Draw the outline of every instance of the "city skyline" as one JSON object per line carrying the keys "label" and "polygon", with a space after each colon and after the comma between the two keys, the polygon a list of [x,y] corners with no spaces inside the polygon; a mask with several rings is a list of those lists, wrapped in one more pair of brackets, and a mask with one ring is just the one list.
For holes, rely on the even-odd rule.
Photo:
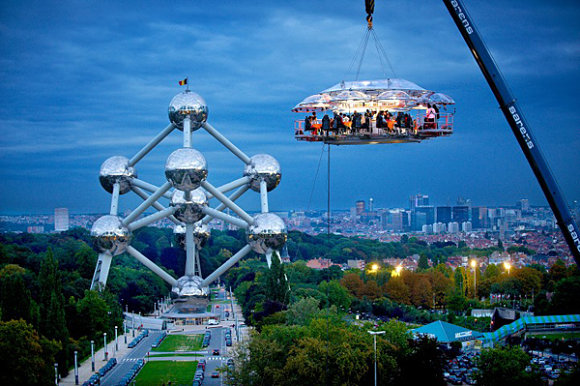
{"label": "city skyline", "polygon": [[[305,97],[355,75],[344,74],[365,29],[364,2],[298,1],[288,5],[268,2],[175,2],[169,5],[151,5],[50,2],[35,4],[25,1],[3,5],[0,36],[3,54],[0,119],[4,135],[0,141],[1,213],[50,213],[57,207],[67,207],[71,213],[101,212],[110,198],[98,183],[98,166],[111,155],[132,156],[147,140],[167,125],[167,104],[181,90],[176,82],[188,75],[191,89],[203,96],[209,105],[209,122],[252,155],[266,150],[282,163],[282,182],[270,199],[273,210],[326,208],[326,156],[319,145],[296,142],[293,137],[293,121],[304,117],[289,110]],[[457,101],[454,136],[417,144],[332,148],[332,209],[349,208],[356,199],[374,197],[374,207],[406,207],[410,195],[423,192],[438,198],[435,202],[453,204],[459,195],[488,206],[509,205],[524,197],[533,205],[547,205],[536,181],[483,78],[442,3],[412,5],[402,2],[376,3],[375,28],[398,76],[450,95]],[[466,5],[525,112],[540,145],[569,203],[580,197],[576,165],[580,164],[580,132],[574,127],[580,52],[578,20],[580,5],[566,0],[554,7],[539,1],[517,1],[507,4],[497,1]],[[206,133],[195,132],[193,145],[205,154],[210,166],[210,180],[216,185],[238,178],[242,171],[228,168],[232,161]],[[137,168],[140,176],[161,185],[164,160],[180,138],[176,133]],[[370,48],[359,79],[383,78],[380,67]],[[138,198],[121,198],[121,210],[133,207]],[[241,204],[258,210],[257,197],[249,196]],[[314,189],[314,178],[321,155],[322,161]]]}

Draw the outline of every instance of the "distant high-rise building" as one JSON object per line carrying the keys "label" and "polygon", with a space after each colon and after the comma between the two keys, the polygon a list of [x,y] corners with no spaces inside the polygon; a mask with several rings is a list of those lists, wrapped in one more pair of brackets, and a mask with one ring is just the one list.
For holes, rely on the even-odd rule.
{"label": "distant high-rise building", "polygon": [[488,215],[488,209],[484,207],[474,207],[471,212],[472,212],[471,220],[473,229],[486,229],[490,227],[490,219]]}
{"label": "distant high-rise building", "polygon": [[438,222],[433,225],[433,232],[437,234],[439,233],[443,233],[447,232],[447,224],[440,222]]}
{"label": "distant high-rise building", "polygon": [[373,212],[374,208],[374,199],[371,197],[369,200],[369,211],[372,212]]}
{"label": "distant high-rise building", "polygon": [[63,231],[67,231],[69,228],[69,213],[67,208],[56,208],[54,212],[54,217],[55,231],[59,232]]}
{"label": "distant high-rise building", "polygon": [[404,220],[408,215],[404,210],[398,209],[389,210],[384,212],[381,216],[382,222],[382,226],[384,230],[403,231],[404,229],[404,223],[409,221]]}
{"label": "distant high-rise building", "polygon": [[360,215],[365,212],[365,201],[363,200],[359,200],[355,202],[356,214],[359,215]]}
{"label": "distant high-rise building", "polygon": [[429,197],[428,195],[416,194],[418,195],[411,196],[410,199],[410,208],[411,210],[417,207],[422,206],[428,206],[429,204]]}
{"label": "distant high-rise building", "polygon": [[461,224],[461,228],[462,232],[471,232],[472,230],[472,223],[468,221],[469,222],[464,222]]}
{"label": "distant high-rise building", "polygon": [[528,199],[522,199],[518,201],[516,205],[517,208],[521,209],[522,212],[528,212],[530,208]]}
{"label": "distant high-rise building", "polygon": [[461,224],[461,223],[469,221],[469,207],[467,206],[456,206],[452,208],[452,217],[453,221],[458,223]]}
{"label": "distant high-rise building", "polygon": [[416,231],[420,231],[422,230],[422,226],[427,224],[427,215],[425,212],[421,211],[414,211],[416,212],[412,213],[411,220],[411,230]]}
{"label": "distant high-rise building", "polygon": [[457,222],[453,221],[448,224],[448,232],[451,233],[458,233],[459,231],[459,225]]}
{"label": "distant high-rise building", "polygon": [[437,207],[436,210],[436,221],[442,223],[446,224],[452,221],[452,212],[451,207],[447,206],[443,206],[441,207]]}
{"label": "distant high-rise building", "polygon": [[433,233],[433,225],[423,225],[422,228],[422,232],[425,233]]}

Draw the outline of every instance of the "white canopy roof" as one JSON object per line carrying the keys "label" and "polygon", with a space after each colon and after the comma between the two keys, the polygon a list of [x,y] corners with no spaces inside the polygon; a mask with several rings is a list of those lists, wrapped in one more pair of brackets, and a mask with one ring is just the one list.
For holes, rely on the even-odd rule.
{"label": "white canopy roof", "polygon": [[430,91],[423,88],[414,83],[404,79],[398,78],[391,78],[387,79],[372,80],[356,81],[344,81],[333,86],[321,92],[324,93],[328,93],[345,90],[394,90],[408,90],[421,91],[426,93]]}

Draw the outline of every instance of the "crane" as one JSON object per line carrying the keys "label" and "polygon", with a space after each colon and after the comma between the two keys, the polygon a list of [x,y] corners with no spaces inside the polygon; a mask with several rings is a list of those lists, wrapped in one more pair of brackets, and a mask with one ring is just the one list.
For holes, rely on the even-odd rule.
{"label": "crane", "polygon": [[565,199],[540,149],[539,144],[535,139],[530,127],[516,99],[509,89],[495,62],[464,5],[462,0],[442,0],[474,57],[498,102],[501,109],[526,158],[532,169],[551,208],[577,265],[580,266],[580,231],[572,216]]}

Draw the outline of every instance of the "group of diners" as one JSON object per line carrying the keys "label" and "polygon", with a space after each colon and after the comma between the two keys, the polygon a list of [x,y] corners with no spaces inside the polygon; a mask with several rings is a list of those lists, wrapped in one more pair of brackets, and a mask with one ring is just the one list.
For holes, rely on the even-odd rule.
{"label": "group of diners", "polygon": [[436,128],[439,115],[438,107],[434,106],[428,105],[425,117],[420,119],[414,119],[409,113],[400,111],[395,114],[388,111],[375,111],[367,110],[362,114],[355,111],[352,114],[342,113],[335,110],[332,118],[326,113],[320,121],[315,112],[305,118],[304,125],[304,130],[308,131],[312,131],[312,135],[342,135],[379,134],[383,133],[397,135],[416,133],[417,130],[424,129]]}

